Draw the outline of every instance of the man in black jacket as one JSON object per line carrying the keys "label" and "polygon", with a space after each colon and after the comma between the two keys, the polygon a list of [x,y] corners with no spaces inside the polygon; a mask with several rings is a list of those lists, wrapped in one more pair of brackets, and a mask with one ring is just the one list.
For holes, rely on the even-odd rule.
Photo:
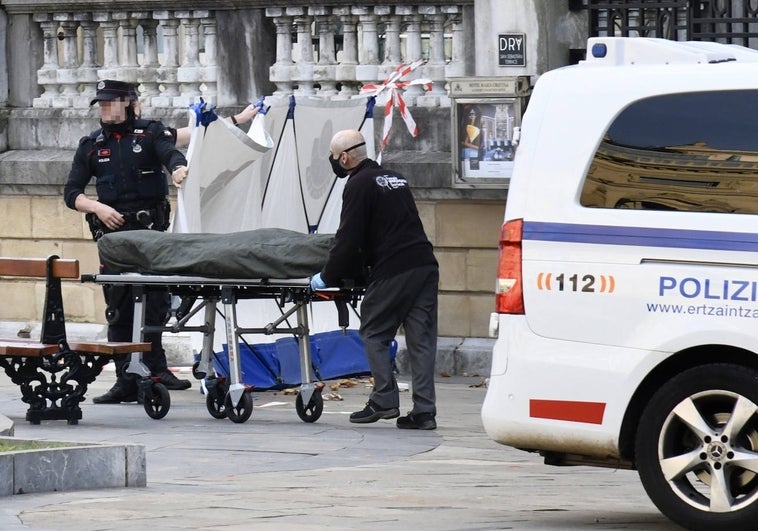
{"label": "man in black jacket", "polygon": [[398,418],[396,427],[406,429],[436,429],[436,410],[434,378],[437,337],[437,301],[439,273],[432,245],[425,234],[408,182],[402,175],[386,169],[367,157],[364,137],[358,130],[343,130],[333,136],[330,147],[330,162],[338,178],[350,175],[343,192],[340,222],[327,262],[321,271],[311,279],[311,287],[316,290],[331,286],[342,286],[363,277],[368,283],[361,307],[361,333],[375,385],[364,409],[350,415],[350,423],[369,423],[399,417],[399,394],[390,354],[390,346],[399,328],[403,324],[411,369],[413,409],[405,416]]}
{"label": "man in black jacket", "polygon": [[[100,103],[101,127],[80,140],[64,190],[64,201],[68,207],[86,213],[95,241],[105,233],[124,230],[166,230],[169,224],[168,184],[162,168],[168,168],[175,183],[181,183],[187,176],[187,161],[181,152],[176,149],[173,136],[160,122],[137,119],[134,112],[135,88],[128,83],[112,80],[103,80],[98,83],[96,96],[90,104]],[[133,317],[132,290],[106,286],[104,290],[106,304],[115,317],[109,320],[108,341],[132,341]],[[169,390],[181,390],[191,387],[189,380],[181,380],[168,370],[160,332],[145,334],[145,339],[153,344],[152,352],[142,355],[142,361]],[[125,373],[128,360],[125,354],[115,359],[117,382],[107,393],[92,400],[97,403],[137,402],[138,396],[136,380]],[[148,295],[146,307],[146,325],[163,325],[170,309],[168,292],[155,292]],[[84,191],[93,176],[98,199],[89,198]],[[107,274],[112,272],[101,266],[101,272]]]}

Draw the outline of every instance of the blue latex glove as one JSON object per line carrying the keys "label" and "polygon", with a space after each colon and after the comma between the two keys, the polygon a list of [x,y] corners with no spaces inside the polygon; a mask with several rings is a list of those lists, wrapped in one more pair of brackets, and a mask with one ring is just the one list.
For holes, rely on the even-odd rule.
{"label": "blue latex glove", "polygon": [[212,106],[209,110],[207,104],[201,96],[199,101],[201,102],[189,105],[190,109],[195,112],[197,125],[201,125],[207,127],[211,122],[217,120],[218,116],[215,112],[216,106]]}
{"label": "blue latex glove", "polygon": [[188,108],[195,112],[196,118],[196,124],[200,125],[202,122],[202,113],[205,111],[207,104],[201,96],[199,103],[190,104]]}
{"label": "blue latex glove", "polygon": [[212,122],[218,119],[218,115],[215,112],[216,106],[213,106],[209,109],[203,109],[203,110],[200,116],[200,124],[206,127]]}
{"label": "blue latex glove", "polygon": [[264,102],[265,96],[262,96],[254,105],[255,108],[256,106],[259,110],[259,114],[265,115],[268,111],[270,108],[270,106],[266,106],[264,109]]}
{"label": "blue latex glove", "polygon": [[311,289],[315,291],[324,289],[327,287],[326,283],[322,280],[320,272],[315,275],[311,277],[310,283]]}

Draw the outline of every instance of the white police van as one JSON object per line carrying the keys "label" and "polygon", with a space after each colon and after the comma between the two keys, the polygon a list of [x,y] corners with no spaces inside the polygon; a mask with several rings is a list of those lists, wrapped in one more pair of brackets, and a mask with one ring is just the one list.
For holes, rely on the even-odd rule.
{"label": "white police van", "polygon": [[641,38],[593,38],[588,41],[588,58],[580,64],[551,71],[539,78],[525,113],[501,231],[496,300],[489,330],[496,339],[482,420],[489,437],[503,444],[541,454],[547,464],[603,466],[636,469],[650,498],[665,515],[689,529],[758,529],[758,63],[758,52],[738,46]]}

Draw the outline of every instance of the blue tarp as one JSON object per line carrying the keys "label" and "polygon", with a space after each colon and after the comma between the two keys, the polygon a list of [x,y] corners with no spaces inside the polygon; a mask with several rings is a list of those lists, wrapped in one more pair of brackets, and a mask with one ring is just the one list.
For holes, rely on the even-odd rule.
{"label": "blue tarp", "polygon": [[[272,343],[247,345],[243,343],[239,345],[241,362],[242,382],[258,389],[281,389],[301,385],[300,355],[297,339],[291,337],[279,339]],[[345,334],[339,330],[313,334],[310,336],[312,365],[316,380],[323,380],[368,375],[370,371],[362,341],[357,330],[347,330]],[[214,368],[218,376],[229,377],[228,347],[225,343],[222,351],[213,355]],[[398,345],[393,341],[391,356],[394,361]]]}

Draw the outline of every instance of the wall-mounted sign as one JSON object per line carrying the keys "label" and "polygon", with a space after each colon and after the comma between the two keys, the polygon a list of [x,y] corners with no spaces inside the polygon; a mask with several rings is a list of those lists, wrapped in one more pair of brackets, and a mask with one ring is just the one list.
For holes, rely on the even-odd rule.
{"label": "wall-mounted sign", "polygon": [[498,37],[498,54],[499,66],[518,66],[522,67],[526,66],[526,57],[525,34],[500,34]]}
{"label": "wall-mounted sign", "polygon": [[449,93],[451,97],[494,96],[498,97],[509,96],[520,96],[525,94],[529,89],[529,80],[526,76],[516,77],[487,77],[453,78],[449,78]]}
{"label": "wall-mounted sign", "polygon": [[521,98],[456,98],[453,113],[454,137],[457,141],[457,148],[453,154],[455,159],[454,186],[501,187],[507,185],[512,172],[516,147],[515,132],[520,125],[521,105]]}
{"label": "wall-mounted sign", "polygon": [[507,188],[513,168],[523,108],[530,91],[528,76],[508,77],[491,77],[449,78],[449,90],[452,101],[451,109],[453,147],[453,186],[460,188]]}

